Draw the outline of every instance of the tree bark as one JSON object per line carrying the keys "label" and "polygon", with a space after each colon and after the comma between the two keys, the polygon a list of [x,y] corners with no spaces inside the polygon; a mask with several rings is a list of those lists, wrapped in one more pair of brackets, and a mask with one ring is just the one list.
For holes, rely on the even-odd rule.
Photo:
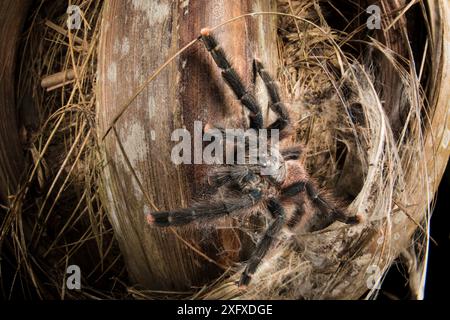
{"label": "tree bark", "polygon": [[[109,208],[109,216],[126,261],[129,274],[135,283],[150,289],[165,290],[184,290],[194,285],[202,285],[216,277],[234,262],[239,261],[240,235],[230,227],[232,222],[228,220],[220,224],[224,228],[209,228],[206,233],[201,227],[187,227],[174,230],[150,228],[145,221],[145,213],[155,210],[151,203],[161,210],[187,206],[193,198],[207,197],[209,190],[204,186],[206,165],[175,165],[171,160],[171,149],[177,142],[170,141],[173,130],[185,127],[193,134],[194,121],[231,126],[241,126],[243,119],[242,108],[224,83],[217,68],[201,42],[197,42],[170,64],[137,96],[104,141],[102,157],[107,163],[103,177],[104,196]],[[275,1],[225,1],[221,0],[201,1],[182,1],[112,0],[105,3],[99,49],[98,74],[98,107],[99,136],[103,135],[121,108],[152,73],[181,48],[197,37],[202,27],[213,27],[231,18],[250,12],[275,10]],[[274,74],[277,56],[276,35],[276,18],[272,16],[243,18],[217,29],[214,33],[230,57],[236,69],[248,85],[252,83],[252,59],[257,55]],[[252,89],[259,91],[259,83]],[[267,106],[266,97],[261,105]]]}

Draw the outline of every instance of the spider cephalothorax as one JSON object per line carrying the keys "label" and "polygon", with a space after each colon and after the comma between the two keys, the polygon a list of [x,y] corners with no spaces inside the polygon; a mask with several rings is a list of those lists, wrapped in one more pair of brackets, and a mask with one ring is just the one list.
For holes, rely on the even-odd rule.
{"label": "spider cephalothorax", "polygon": [[[268,145],[267,152],[262,156],[258,156],[255,162],[250,163],[247,156],[244,164],[233,163],[217,167],[209,173],[208,182],[219,191],[209,201],[201,201],[188,208],[148,213],[147,218],[149,224],[162,227],[182,225],[194,222],[207,222],[224,216],[255,212],[267,213],[273,220],[258,243],[254,252],[248,261],[239,282],[239,286],[247,286],[258,266],[270,248],[280,231],[285,228],[296,234],[321,230],[335,221],[339,221],[349,224],[354,224],[360,222],[360,216],[347,216],[334,198],[324,191],[318,192],[316,185],[308,175],[301,160],[303,148],[300,144],[280,147],[278,143],[270,143],[271,139],[261,139],[259,133],[263,126],[263,119],[261,109],[256,99],[246,88],[226,57],[223,50],[211,34],[209,29],[202,29],[201,38],[206,48],[221,71],[224,79],[241,103],[249,112],[249,127],[255,131],[258,148],[267,141]],[[268,135],[276,131],[281,141],[287,141],[290,134],[290,118],[288,110],[280,98],[277,86],[260,61],[254,60],[254,66],[256,71],[265,84],[270,100],[270,108],[278,118],[265,128]],[[251,151],[247,140],[243,143],[234,142],[233,150],[240,148]]]}

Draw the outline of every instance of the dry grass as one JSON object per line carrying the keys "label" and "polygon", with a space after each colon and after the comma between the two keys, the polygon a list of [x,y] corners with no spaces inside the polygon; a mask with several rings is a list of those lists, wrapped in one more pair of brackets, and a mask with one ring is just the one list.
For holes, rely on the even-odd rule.
{"label": "dry grass", "polygon": [[[101,3],[97,1],[73,1],[83,9],[83,28],[75,33],[66,33],[66,4],[56,5],[44,2],[33,8],[23,40],[18,78],[18,97],[29,100],[27,107],[32,110],[30,121],[24,129],[27,138],[26,151],[29,166],[28,173],[17,194],[11,199],[0,229],[3,261],[2,294],[6,297],[17,296],[62,299],[114,297],[118,280],[126,275],[110,224],[102,205],[99,201],[97,181],[101,164],[96,157],[95,122],[95,94],[96,52],[101,11]],[[66,269],[72,263],[79,264],[83,272],[83,291],[69,291],[65,289]],[[44,91],[40,80],[64,70],[73,70],[73,80],[68,81],[60,77]]]}
{"label": "dry grass", "polygon": [[[24,40],[18,86],[20,96],[31,95],[39,112],[38,126],[27,128],[31,140],[28,149],[30,163],[29,174],[18,192],[10,201],[0,229],[0,242],[8,267],[14,276],[3,284],[3,296],[10,297],[22,292],[27,297],[72,299],[77,298],[157,298],[163,296],[204,299],[218,298],[279,299],[375,298],[377,294],[372,280],[379,280],[400,255],[408,261],[410,285],[414,297],[422,298],[428,241],[428,224],[434,190],[429,188],[427,162],[431,160],[424,150],[425,137],[432,105],[426,105],[427,98],[433,84],[424,80],[434,52],[426,47],[420,53],[407,46],[406,51],[420,58],[420,65],[415,65],[392,50],[393,43],[384,43],[362,35],[363,25],[350,21],[346,31],[337,31],[328,25],[326,17],[343,14],[336,7],[325,13],[317,2],[279,0],[279,51],[281,64],[278,76],[297,118],[297,138],[308,145],[307,166],[322,186],[335,188],[342,197],[350,200],[349,212],[363,214],[367,219],[363,225],[351,227],[336,224],[322,231],[279,242],[259,271],[247,292],[238,291],[234,284],[239,274],[239,267],[197,292],[159,294],[130,287],[126,279],[126,272],[99,194],[103,164],[98,152],[101,140],[97,142],[95,86],[97,44],[101,12],[101,1],[76,1],[85,13],[83,28],[75,33],[63,34],[66,7],[47,6],[34,8]],[[376,67],[381,58],[388,63],[399,77],[398,88],[401,92],[404,120],[400,129],[392,130],[392,121],[387,111],[391,106],[384,104],[379,82],[380,72]],[[84,274],[82,292],[65,291],[66,268],[76,257],[82,257]],[[44,76],[74,69],[74,78],[44,93],[39,84]],[[406,9],[385,18],[387,22],[398,21],[407,13]]]}

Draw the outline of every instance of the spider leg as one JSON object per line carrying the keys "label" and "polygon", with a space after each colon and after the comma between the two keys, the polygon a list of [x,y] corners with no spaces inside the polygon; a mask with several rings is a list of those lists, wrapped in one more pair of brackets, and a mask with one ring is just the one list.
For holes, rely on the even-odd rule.
{"label": "spider leg", "polygon": [[295,227],[300,221],[302,217],[305,212],[304,204],[303,203],[301,204],[296,206],[294,211],[293,211],[292,215],[286,224],[289,229],[291,229]]}
{"label": "spider leg", "polygon": [[285,220],[285,211],[280,202],[274,199],[270,199],[268,204],[268,208],[274,219],[270,225],[257,245],[256,248],[251,257],[248,261],[239,281],[239,287],[246,287],[251,280],[252,276],[256,271],[261,262],[269,250],[274,241],[274,240],[281,230],[284,224]]}
{"label": "spider leg", "polygon": [[330,213],[333,219],[347,224],[355,224],[360,223],[362,218],[359,216],[347,216],[340,210],[331,205],[326,199],[319,194],[313,184],[309,181],[300,181],[293,184],[282,189],[281,193],[282,197],[287,198],[292,197],[301,192],[307,191],[305,192],[311,200],[313,204],[317,206],[322,212]]}
{"label": "spider leg", "polygon": [[311,199],[313,203],[317,205],[321,210],[331,212],[334,218],[339,221],[348,224],[358,224],[362,219],[358,216],[349,216],[345,215],[342,211],[334,207],[327,201],[321,196],[320,196],[312,183],[308,181],[305,186],[306,186],[306,190],[308,195]]}
{"label": "spider leg", "polygon": [[298,160],[301,156],[303,152],[302,147],[301,145],[296,145],[291,147],[285,148],[280,150],[281,155],[283,156],[284,160]]}
{"label": "spider leg", "polygon": [[271,101],[270,108],[279,118],[267,127],[268,130],[277,129],[281,132],[290,124],[289,114],[287,109],[285,105],[281,100],[278,88],[275,82],[269,74],[264,68],[263,64],[257,59],[254,60],[254,65],[258,73],[263,81],[265,85]]}
{"label": "spider leg", "polygon": [[222,76],[228,85],[242,104],[250,111],[249,118],[250,124],[250,128],[256,129],[261,129],[263,126],[263,120],[261,108],[255,98],[245,87],[241,79],[227,58],[224,51],[218,43],[216,39],[210,34],[210,29],[205,28],[201,30],[201,38],[206,48],[210,53],[217,66],[221,69]]}
{"label": "spider leg", "polygon": [[170,211],[151,212],[147,216],[147,222],[151,225],[162,227],[176,226],[188,224],[195,221],[202,222],[213,220],[232,213],[239,210],[253,206],[261,199],[262,195],[261,190],[253,189],[245,195],[241,197],[230,198],[221,200],[215,200],[199,202],[191,207]]}
{"label": "spider leg", "polygon": [[208,182],[211,186],[216,187],[220,187],[226,185],[235,184],[238,190],[243,190],[247,184],[253,180],[257,179],[256,174],[250,170],[247,166],[228,166],[226,167],[218,168],[212,171],[208,175]]}

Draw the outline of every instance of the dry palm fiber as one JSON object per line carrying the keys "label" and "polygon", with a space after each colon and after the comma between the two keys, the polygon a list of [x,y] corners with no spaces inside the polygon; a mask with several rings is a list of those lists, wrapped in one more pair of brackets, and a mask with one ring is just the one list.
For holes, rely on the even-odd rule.
{"label": "dry palm fiber", "polygon": [[[99,201],[99,173],[104,164],[99,156],[95,128],[95,85],[96,54],[101,8],[97,2],[84,2],[81,7],[90,27],[78,32],[81,44],[44,24],[48,20],[64,28],[66,6],[46,12],[43,5],[33,11],[24,54],[35,59],[23,59],[17,92],[31,91],[42,118],[39,131],[29,151],[32,159],[30,176],[8,207],[2,227],[3,244],[15,258],[10,261],[16,271],[14,283],[26,283],[27,292],[35,292],[41,297],[123,297],[130,294],[137,298],[169,296],[203,298],[356,298],[377,296],[374,283],[392,264],[399,255],[407,257],[411,289],[414,296],[421,298],[428,240],[427,225],[433,195],[448,157],[448,145],[440,142],[448,127],[448,101],[445,78],[448,74],[448,47],[442,45],[449,30],[443,17],[449,14],[448,5],[430,2],[409,3],[383,2],[383,27],[405,37],[404,30],[415,30],[401,18],[414,12],[430,34],[415,48],[407,47],[408,41],[397,42],[385,36],[368,37],[365,28],[364,3],[346,9],[359,19],[353,20],[333,2],[279,1],[278,11],[301,18],[278,16],[280,64],[278,74],[292,108],[298,112],[297,126],[298,140],[308,143],[307,168],[325,185],[335,188],[344,197],[351,199],[350,212],[366,213],[367,221],[364,225],[351,228],[335,225],[318,233],[298,237],[295,241],[281,242],[260,270],[248,292],[239,292],[234,285],[235,275],[226,275],[195,293],[157,293],[132,287],[121,272],[122,263],[111,241],[112,231],[106,219],[108,204]],[[84,255],[89,252],[99,252],[85,262],[102,273],[120,278],[98,285],[98,275],[86,278],[87,289],[76,293],[64,291],[65,267],[75,254]],[[75,69],[75,81],[44,95],[39,87],[42,77],[70,69]],[[38,248],[27,249],[33,242],[28,229],[44,234],[44,227],[50,228],[48,243],[40,239]],[[326,22],[343,16],[347,27],[336,29]],[[381,85],[391,76],[396,79],[388,91]],[[27,181],[36,183],[42,195],[33,194]],[[395,112],[389,103],[400,103]],[[34,40],[32,34],[40,28],[41,32]],[[391,95],[391,102],[386,102],[384,95]],[[60,220],[59,228],[51,219]],[[52,237],[52,232],[62,236]]]}
{"label": "dry palm fiber", "polygon": [[[67,18],[66,11],[68,3],[64,2],[55,5],[52,1],[41,1],[30,8],[18,55],[17,80],[17,97],[24,101],[30,125],[25,126],[23,152],[27,162],[26,176],[21,182],[18,192],[10,200],[2,217],[0,236],[2,259],[1,293],[6,298],[21,297],[47,299],[113,298],[115,286],[126,274],[104,210],[98,199],[96,181],[98,162],[95,158],[94,119],[95,96],[93,90],[95,79],[96,51],[101,4],[97,1],[73,1],[83,9],[84,28],[73,34],[64,33]],[[66,290],[67,266],[77,264],[83,272],[83,291]],[[75,78],[71,81],[63,81],[46,89],[41,87],[41,80],[60,72],[75,69]]]}

